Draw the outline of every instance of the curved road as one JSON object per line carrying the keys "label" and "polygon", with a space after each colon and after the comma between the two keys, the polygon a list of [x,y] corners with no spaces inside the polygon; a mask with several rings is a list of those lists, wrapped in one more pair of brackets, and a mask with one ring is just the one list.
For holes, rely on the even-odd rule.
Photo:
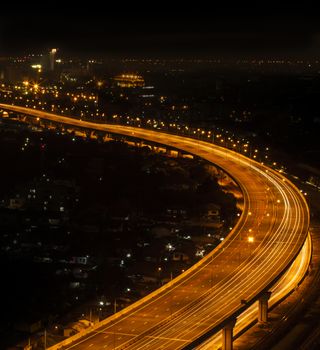
{"label": "curved road", "polygon": [[[215,332],[221,329],[225,321],[240,314],[265,291],[270,289],[286,271],[300,251],[306,239],[309,225],[309,212],[305,199],[294,185],[281,175],[258,163],[229,150],[201,141],[144,129],[114,125],[96,124],[22,107],[0,104],[0,108],[18,112],[53,121],[71,125],[136,137],[174,147],[199,156],[219,166],[232,176],[240,186],[244,194],[245,204],[243,212],[238,223],[222,244],[186,272],[155,292],[104,321],[104,325],[63,349],[72,349],[175,349],[192,348],[195,340],[210,331]],[[248,241],[249,235],[254,238],[253,242]],[[247,305],[242,304],[241,300],[247,300]]]}
{"label": "curved road", "polygon": [[[299,254],[293,263],[284,275],[270,290],[272,293],[269,302],[269,308],[274,306],[296,288],[301,281],[301,277],[303,277],[308,270],[310,262],[310,258],[312,253],[312,247],[311,236],[309,234],[305,243]],[[235,337],[246,329],[257,320],[258,311],[258,307],[257,303],[254,303],[243,312],[238,318],[234,330]],[[207,341],[203,343],[195,349],[202,350],[217,350],[221,349],[222,341],[222,333],[216,334]]]}

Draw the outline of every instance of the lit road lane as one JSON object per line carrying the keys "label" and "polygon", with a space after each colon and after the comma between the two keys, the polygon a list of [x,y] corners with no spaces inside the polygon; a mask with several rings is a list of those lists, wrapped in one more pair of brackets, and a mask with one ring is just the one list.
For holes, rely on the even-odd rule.
{"label": "lit road lane", "polygon": [[[158,346],[158,345],[157,344],[157,346]],[[160,344],[160,346],[161,346],[161,345]]]}
{"label": "lit road lane", "polygon": [[[189,341],[197,337],[210,327],[220,322],[235,311],[241,309],[240,298],[249,300],[270,283],[283,271],[298,252],[305,238],[308,221],[308,210],[304,201],[296,189],[274,172],[266,173],[266,168],[233,152],[202,142],[173,135],[169,135],[147,130],[136,129],[129,127],[98,125],[28,109],[28,113],[56,121],[134,136],[170,145],[200,156],[220,166],[230,173],[241,186],[246,200],[246,205],[239,223],[221,246],[206,258],[195,268],[176,280],[170,288],[161,292],[154,298],[145,298],[136,310],[125,313],[116,321],[114,326],[110,324],[101,328],[101,332],[115,333],[114,343],[104,340],[101,334],[93,335],[87,340],[73,347],[79,348],[94,347],[101,348],[101,343],[106,348],[120,347],[126,343],[131,348],[141,346],[151,348],[179,348],[178,343]],[[161,305],[175,299],[171,326],[168,318],[168,313],[161,309]],[[213,289],[208,288],[208,266],[222,271],[211,283]],[[253,248],[249,249],[244,239],[248,236],[249,228],[254,232],[255,241]],[[241,249],[241,265],[236,253],[230,265],[231,254]],[[190,331],[185,338],[180,337],[190,325]],[[188,293],[188,301],[182,290],[191,289]],[[161,340],[155,329],[161,329]],[[137,328],[129,328],[133,320]],[[280,198],[280,204],[275,200]]]}
{"label": "lit road lane", "polygon": [[[269,300],[269,307],[271,307],[281,300],[295,288],[305,275],[308,270],[310,260],[312,252],[312,246],[310,233],[300,253],[284,276],[271,288],[272,294]],[[257,320],[258,307],[257,303],[255,303],[242,313],[238,319],[234,331],[235,337],[244,329],[253,322]],[[221,348],[222,343],[221,334],[217,334],[207,342],[195,348],[201,350],[217,350]]]}
{"label": "lit road lane", "polygon": [[[202,327],[205,323],[203,320],[205,320],[207,316],[208,317],[207,309],[205,307],[205,312],[204,313],[199,315],[199,311],[197,312],[197,316],[201,316],[198,318],[202,320]],[[180,333],[181,334],[181,338],[185,338],[190,339],[187,337],[182,337],[184,329],[181,329],[182,334]],[[147,344],[145,341],[145,344],[141,344],[141,342],[140,341],[139,346],[143,345],[144,348]],[[168,344],[167,345],[163,344],[163,343],[160,345],[160,342],[158,345],[160,346],[161,346],[165,345],[165,348],[167,348]],[[193,315],[185,315],[188,319]],[[164,335],[164,331],[165,330],[161,329],[161,334]],[[196,325],[198,324],[194,322],[190,322],[191,326],[193,323],[193,325],[196,324]],[[172,330],[176,331],[175,327],[172,327]],[[189,326],[188,329],[185,333],[190,331]],[[129,347],[133,349],[136,347]],[[153,343],[155,343],[155,340],[153,340]],[[209,304],[208,307],[210,307]],[[166,335],[167,337],[169,336],[167,335]],[[155,346],[152,347],[155,348]],[[210,325],[211,327],[211,322]]]}

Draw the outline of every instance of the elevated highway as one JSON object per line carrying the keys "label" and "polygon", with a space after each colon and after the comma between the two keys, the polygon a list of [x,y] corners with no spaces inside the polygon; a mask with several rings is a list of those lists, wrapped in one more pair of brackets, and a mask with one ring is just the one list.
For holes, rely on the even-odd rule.
{"label": "elevated highway", "polygon": [[[307,238],[309,222],[309,211],[304,197],[294,185],[280,174],[263,165],[230,150],[198,140],[151,130],[117,125],[97,124],[22,107],[0,104],[0,108],[57,123],[108,133],[112,133],[154,142],[176,148],[198,156],[221,167],[239,184],[244,196],[244,209],[238,223],[223,242],[202,260],[171,282],[125,309],[103,321],[100,325],[83,337],[59,345],[65,349],[156,349],[192,349],[222,329],[224,349],[232,349],[232,332],[237,318],[255,302],[259,301],[258,319],[262,322],[266,321],[270,291],[289,268],[300,252]],[[310,248],[304,255],[304,260],[310,258]]]}

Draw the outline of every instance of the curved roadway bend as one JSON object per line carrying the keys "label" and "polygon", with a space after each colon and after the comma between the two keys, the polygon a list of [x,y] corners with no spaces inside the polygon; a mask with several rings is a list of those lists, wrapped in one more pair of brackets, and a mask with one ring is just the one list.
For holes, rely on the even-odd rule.
{"label": "curved roadway bend", "polygon": [[[296,288],[301,281],[301,277],[305,275],[308,270],[312,253],[312,247],[311,236],[309,234],[299,254],[290,267],[286,272],[270,289],[272,293],[268,304],[271,308],[275,306],[294,289]],[[233,333],[235,338],[243,332],[249,325],[254,323],[257,319],[258,313],[258,303],[256,302],[246,309],[238,318]],[[209,339],[195,348],[198,350],[216,350],[221,349],[222,341],[222,334],[219,332]],[[251,343],[250,348],[254,348]]]}
{"label": "curved roadway bend", "polygon": [[[79,339],[64,349],[166,349],[181,349],[186,347],[202,335],[214,328],[218,330],[229,317],[240,314],[245,308],[240,300],[245,299],[249,304],[256,300],[261,292],[270,288],[287,269],[299,252],[307,236],[309,221],[309,212],[304,198],[293,184],[281,175],[262,165],[236,153],[208,143],[164,133],[131,127],[97,124],[51,114],[22,107],[0,104],[0,108],[15,111],[58,122],[136,137],[181,149],[201,157],[219,166],[232,176],[241,187],[245,198],[245,207],[238,223],[222,244],[198,263],[159,291],[148,296],[128,308],[109,318],[110,321],[84,338]],[[248,236],[254,236],[254,242],[248,243]]]}

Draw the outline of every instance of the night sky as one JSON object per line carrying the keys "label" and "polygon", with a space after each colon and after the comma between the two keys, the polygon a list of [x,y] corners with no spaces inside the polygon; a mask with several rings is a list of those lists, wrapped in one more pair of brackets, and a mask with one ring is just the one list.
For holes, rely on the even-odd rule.
{"label": "night sky", "polygon": [[235,9],[217,7],[213,10],[203,11],[183,11],[179,13],[170,10],[169,5],[160,6],[168,11],[157,9],[148,12],[135,9],[131,12],[127,10],[123,12],[101,8],[96,3],[92,3],[92,8],[74,11],[53,6],[50,10],[38,7],[14,10],[9,8],[3,9],[0,15],[0,54],[27,53],[46,50],[51,47],[57,47],[65,52],[86,54],[93,53],[110,55],[157,56],[196,57],[222,55],[269,55],[320,55],[320,26],[315,12],[309,11],[308,13],[300,8],[280,9],[249,8]]}

